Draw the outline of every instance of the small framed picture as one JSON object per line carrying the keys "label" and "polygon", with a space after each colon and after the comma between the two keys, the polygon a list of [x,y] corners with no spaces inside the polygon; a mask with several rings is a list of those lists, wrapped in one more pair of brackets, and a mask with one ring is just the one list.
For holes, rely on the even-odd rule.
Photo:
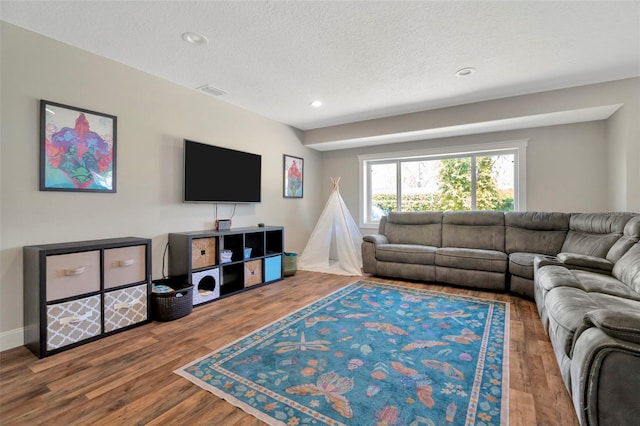
{"label": "small framed picture", "polygon": [[301,158],[284,154],[284,182],[283,186],[284,190],[283,194],[285,198],[303,198],[304,160]]}
{"label": "small framed picture", "polygon": [[100,192],[116,193],[116,160],[117,120],[115,116],[43,100],[41,100],[40,122],[40,191]]}

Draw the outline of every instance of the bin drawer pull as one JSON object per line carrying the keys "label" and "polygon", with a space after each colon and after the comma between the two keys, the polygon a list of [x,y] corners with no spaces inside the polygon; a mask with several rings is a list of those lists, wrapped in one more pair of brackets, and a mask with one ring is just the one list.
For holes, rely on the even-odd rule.
{"label": "bin drawer pull", "polygon": [[118,266],[121,267],[127,267],[132,265],[135,263],[135,259],[131,258],[130,259],[122,260],[118,261]]}
{"label": "bin drawer pull", "polygon": [[80,275],[86,271],[86,267],[84,266],[79,266],[81,267],[64,269],[64,275],[67,276],[75,276]]}
{"label": "bin drawer pull", "polygon": [[77,316],[73,316],[61,318],[59,320],[60,325],[62,326],[74,323],[78,323],[80,322],[91,318],[91,312],[87,312],[85,313]]}
{"label": "bin drawer pull", "polygon": [[117,310],[122,309],[126,309],[131,308],[135,305],[139,303],[139,301],[135,300],[137,301],[133,301],[121,303],[116,303],[113,307]]}

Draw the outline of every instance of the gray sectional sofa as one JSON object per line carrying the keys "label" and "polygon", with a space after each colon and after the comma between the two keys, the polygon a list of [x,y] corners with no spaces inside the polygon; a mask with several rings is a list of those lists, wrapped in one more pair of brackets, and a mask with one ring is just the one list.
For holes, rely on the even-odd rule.
{"label": "gray sectional sofa", "polygon": [[363,271],[374,275],[444,283],[513,293],[534,299],[542,322],[550,338],[565,385],[572,398],[577,415],[582,425],[617,425],[640,424],[640,404],[635,403],[640,390],[640,213],[620,213],[473,212],[394,212],[382,218],[377,234],[364,236],[362,245]]}

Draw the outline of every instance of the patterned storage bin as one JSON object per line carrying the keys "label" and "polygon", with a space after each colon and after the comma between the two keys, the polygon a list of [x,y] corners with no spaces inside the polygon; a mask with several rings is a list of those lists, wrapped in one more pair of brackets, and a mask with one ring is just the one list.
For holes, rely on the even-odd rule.
{"label": "patterned storage bin", "polygon": [[216,238],[199,238],[192,240],[192,256],[191,263],[192,269],[197,269],[216,265],[216,258],[215,254],[216,250]]}
{"label": "patterned storage bin", "polygon": [[137,286],[109,292],[105,293],[104,298],[104,320],[105,332],[109,332],[147,320],[147,284],[143,284]]}
{"label": "patterned storage bin", "polygon": [[213,268],[211,269],[205,270],[193,273],[191,279],[193,285],[192,302],[193,306],[211,301],[220,297],[220,272],[219,268]]}
{"label": "patterned storage bin", "polygon": [[258,259],[259,260],[249,261],[244,263],[244,286],[247,287],[263,283],[262,276],[262,260]]}
{"label": "patterned storage bin", "polygon": [[52,350],[78,342],[101,334],[101,294],[89,297],[47,306],[47,350]]}

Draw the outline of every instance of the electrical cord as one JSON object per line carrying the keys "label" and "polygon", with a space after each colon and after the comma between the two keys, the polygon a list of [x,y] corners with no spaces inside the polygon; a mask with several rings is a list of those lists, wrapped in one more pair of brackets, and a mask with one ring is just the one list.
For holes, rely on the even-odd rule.
{"label": "electrical cord", "polygon": [[167,240],[167,243],[166,243],[163,255],[162,264],[162,275],[163,279],[167,279],[167,277],[165,273],[165,260],[169,246],[169,242]]}
{"label": "electrical cord", "polygon": [[[234,203],[233,208],[231,215],[229,219],[230,221],[234,216],[236,211],[237,203]],[[217,220],[218,218],[218,203],[216,203],[215,206],[215,215],[214,220]]]}

